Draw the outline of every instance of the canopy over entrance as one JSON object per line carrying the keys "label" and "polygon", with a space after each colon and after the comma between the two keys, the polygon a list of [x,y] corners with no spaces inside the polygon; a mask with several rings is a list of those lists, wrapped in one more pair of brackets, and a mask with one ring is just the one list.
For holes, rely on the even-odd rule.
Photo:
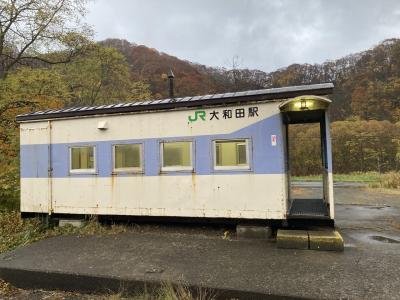
{"label": "canopy over entrance", "polygon": [[288,124],[306,123],[310,123],[319,122],[324,118],[325,112],[328,108],[331,102],[332,101],[324,97],[318,96],[298,96],[300,97],[293,98],[282,103],[279,107],[284,117],[284,122]]}

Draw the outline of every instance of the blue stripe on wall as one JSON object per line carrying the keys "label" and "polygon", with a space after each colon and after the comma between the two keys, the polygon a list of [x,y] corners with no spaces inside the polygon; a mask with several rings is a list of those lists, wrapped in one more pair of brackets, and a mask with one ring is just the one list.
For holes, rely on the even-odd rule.
{"label": "blue stripe on wall", "polygon": [[[283,147],[281,139],[282,135],[281,116],[277,114],[251,125],[229,134],[207,135],[202,136],[138,139],[124,140],[71,143],[63,143],[51,145],[51,156],[53,172],[53,177],[58,178],[73,176],[89,177],[91,176],[110,177],[112,173],[112,145],[123,143],[142,143],[144,148],[144,176],[158,176],[160,173],[160,142],[164,140],[193,140],[193,144],[195,173],[199,175],[222,174],[241,174],[249,171],[247,170],[224,172],[213,171],[212,141],[216,139],[227,139],[250,138],[250,143],[249,147],[251,172],[258,174],[284,174],[284,156]],[[21,145],[21,178],[48,177],[48,145],[42,144],[36,145]],[[93,175],[89,174],[69,174],[69,147],[78,145],[91,145],[96,146],[96,152],[97,174]],[[271,135],[277,135],[277,146],[271,146]],[[192,173],[178,172],[168,174],[178,174],[186,175]]]}
{"label": "blue stripe on wall", "polygon": [[20,145],[20,170],[22,178],[35,178],[35,177],[39,178],[48,177],[48,168],[49,160],[48,162],[49,150],[49,144],[36,144],[34,145]]}

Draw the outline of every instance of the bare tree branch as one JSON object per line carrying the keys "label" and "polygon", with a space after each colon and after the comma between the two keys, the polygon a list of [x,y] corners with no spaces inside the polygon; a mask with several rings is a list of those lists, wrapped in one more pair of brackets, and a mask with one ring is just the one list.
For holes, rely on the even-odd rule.
{"label": "bare tree branch", "polygon": [[[91,35],[91,31],[86,24],[82,24],[80,20],[86,12],[85,5],[88,0],[2,0],[0,6],[0,79],[5,78],[10,70],[14,69],[18,64],[23,64],[30,60],[37,60],[47,64],[52,64],[67,63],[84,48],[82,46],[88,42]],[[59,54],[50,56],[45,54],[51,52],[56,52]]]}

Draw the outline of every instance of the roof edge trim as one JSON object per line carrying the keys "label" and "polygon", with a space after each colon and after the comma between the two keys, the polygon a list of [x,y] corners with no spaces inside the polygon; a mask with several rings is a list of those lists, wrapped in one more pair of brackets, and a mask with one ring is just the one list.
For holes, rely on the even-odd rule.
{"label": "roof edge trim", "polygon": [[204,106],[223,105],[270,100],[275,100],[292,98],[309,95],[322,96],[327,95],[332,93],[334,87],[333,83],[324,83],[320,84],[316,84],[275,88],[260,90],[255,90],[232,93],[209,95],[190,97],[169,99],[142,101],[121,104],[101,105],[87,108],[81,107],[60,109],[36,112],[18,115],[15,121],[20,122],[43,120],[62,119],[83,116],[103,115],[135,112],[142,111],[153,111],[168,110],[176,108],[191,108]]}

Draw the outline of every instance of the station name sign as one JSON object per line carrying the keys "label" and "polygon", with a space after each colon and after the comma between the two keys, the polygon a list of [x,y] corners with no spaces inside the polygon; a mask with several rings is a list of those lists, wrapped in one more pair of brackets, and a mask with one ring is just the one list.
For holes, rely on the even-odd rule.
{"label": "station name sign", "polygon": [[207,112],[203,110],[196,110],[193,114],[188,116],[188,121],[191,123],[199,121],[217,121],[221,119],[229,119],[236,118],[234,119],[243,118],[249,118],[258,117],[258,107],[256,106],[254,107],[243,108],[229,109],[216,110],[210,111],[207,115]]}

